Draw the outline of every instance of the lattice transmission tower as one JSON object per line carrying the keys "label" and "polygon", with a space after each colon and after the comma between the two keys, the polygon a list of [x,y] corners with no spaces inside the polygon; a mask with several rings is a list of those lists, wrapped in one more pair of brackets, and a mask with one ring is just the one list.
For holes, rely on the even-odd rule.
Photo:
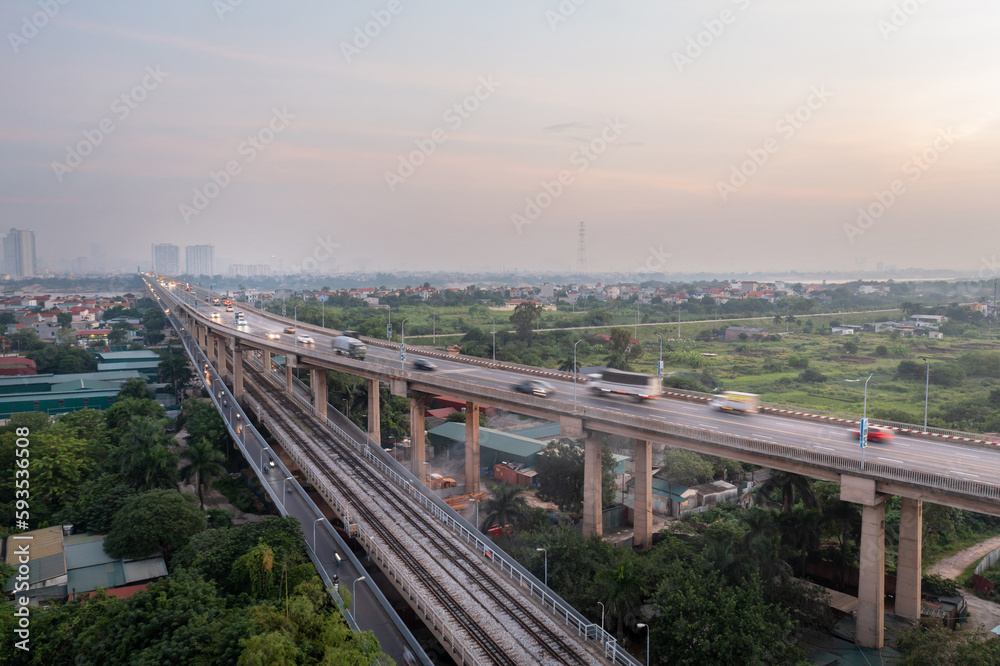
{"label": "lattice transmission tower", "polygon": [[578,243],[577,270],[582,271],[586,271],[587,267],[586,238],[586,225],[584,221],[579,222],[578,235]]}

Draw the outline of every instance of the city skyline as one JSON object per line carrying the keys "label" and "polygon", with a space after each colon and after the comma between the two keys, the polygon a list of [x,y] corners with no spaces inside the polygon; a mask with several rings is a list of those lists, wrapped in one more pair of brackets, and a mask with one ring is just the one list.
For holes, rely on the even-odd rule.
{"label": "city skyline", "polygon": [[988,28],[999,8],[979,1],[970,9],[921,3],[910,12],[854,1],[832,7],[736,0],[715,4],[638,2],[626,9],[590,3],[508,3],[501,7],[452,7],[440,3],[346,6],[301,3],[297,9],[183,1],[166,8],[62,5],[40,26],[32,25],[38,4],[19,1],[0,7],[0,24],[7,27],[5,82],[20,93],[3,101],[0,207],[20,227],[35,229],[49,266],[85,266],[80,250],[98,235],[107,264],[140,264],[152,243],[216,246],[218,266],[266,264],[281,271],[570,270],[577,266],[577,227],[586,221],[589,271],[622,273],[847,270],[866,262],[994,274],[1000,242],[992,225],[993,149],[998,137],[992,84],[998,48]]}

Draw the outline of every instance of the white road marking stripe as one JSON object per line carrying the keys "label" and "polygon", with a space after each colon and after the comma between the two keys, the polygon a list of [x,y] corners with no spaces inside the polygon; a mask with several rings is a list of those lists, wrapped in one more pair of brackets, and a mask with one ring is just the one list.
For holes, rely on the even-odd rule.
{"label": "white road marking stripe", "polygon": [[951,473],[958,475],[970,476],[978,478],[978,475],[972,474],[966,472],[962,472],[954,470],[947,470]]}
{"label": "white road marking stripe", "polygon": [[977,459],[981,456],[970,454],[955,453],[957,454],[954,454],[958,457],[963,457],[968,458]]}
{"label": "white road marking stripe", "polygon": [[905,464],[904,462],[899,460],[886,458],[882,457],[878,457],[879,460],[882,460],[899,464]]}
{"label": "white road marking stripe", "polygon": [[816,445],[815,448],[822,449],[830,451],[834,451],[835,449],[831,447]]}

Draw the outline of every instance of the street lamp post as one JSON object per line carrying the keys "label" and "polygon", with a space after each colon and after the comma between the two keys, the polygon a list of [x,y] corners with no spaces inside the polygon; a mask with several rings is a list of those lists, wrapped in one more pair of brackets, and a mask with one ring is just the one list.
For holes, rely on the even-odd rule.
{"label": "street lamp post", "polygon": [[432,345],[436,345],[436,313],[432,313]]}
{"label": "street lamp post", "polygon": [[492,359],[494,363],[496,360],[496,343],[495,334],[496,336],[495,319],[490,317],[493,323],[492,334],[493,345],[492,346]]}
{"label": "street lamp post", "polygon": [[316,552],[316,545],[317,547],[316,538],[316,525],[320,522],[325,520],[325,518],[321,516],[314,521],[313,530],[313,551]]}
{"label": "street lamp post", "polygon": [[297,307],[302,304],[301,303],[297,304],[293,307],[293,318],[297,323]]}
{"label": "street lamp post", "polygon": [[924,416],[923,431],[927,433],[928,413],[929,387],[929,360],[925,357],[921,358],[925,361],[926,367],[925,392],[925,411]]}
{"label": "street lamp post", "polygon": [[352,609],[351,614],[355,619],[355,623],[356,621],[355,613],[356,607],[356,584],[360,581],[366,580],[366,576],[362,576],[356,579],[355,579],[352,585]]}
{"label": "street lamp post", "polygon": [[650,661],[649,660],[650,657],[649,652],[649,641],[650,629],[648,624],[644,623],[639,623],[635,626],[638,628],[647,628],[647,639],[646,662],[646,666],[649,666]]}
{"label": "street lamp post", "polygon": [[577,358],[577,345],[581,342],[583,342],[583,339],[579,339],[574,345],[574,360],[573,364],[574,372],[574,412],[577,408],[577,387],[579,379],[578,375]]}
{"label": "street lamp post", "polygon": [[656,334],[659,339],[659,353],[658,370],[657,377],[662,376],[662,370],[663,368],[662,363],[662,344],[663,342],[662,335]]}
{"label": "street lamp post", "polygon": [[401,324],[401,333],[400,356],[400,365],[401,371],[404,366],[405,344],[405,322],[412,318],[412,314],[410,317],[405,318]]}
{"label": "street lamp post", "polygon": [[295,477],[286,477],[283,482],[283,492],[282,503],[283,505],[287,502],[286,501],[287,481],[291,480]]}
{"label": "street lamp post", "polygon": [[538,552],[543,552],[544,558],[544,583],[547,588],[547,549],[539,547],[535,549]]}
{"label": "street lamp post", "polygon": [[605,649],[605,658],[606,656],[606,645],[607,645],[604,634],[605,608],[604,602],[597,602],[601,607],[602,612],[601,619],[601,642]]}
{"label": "street lamp post", "polygon": [[[864,425],[867,424],[867,419],[866,415],[867,411],[867,389],[868,383],[875,373],[871,373],[865,382],[864,395],[863,409],[862,428],[862,432],[864,429]],[[862,446],[862,465],[861,463],[862,470],[864,469],[865,455],[865,448],[866,447]]]}

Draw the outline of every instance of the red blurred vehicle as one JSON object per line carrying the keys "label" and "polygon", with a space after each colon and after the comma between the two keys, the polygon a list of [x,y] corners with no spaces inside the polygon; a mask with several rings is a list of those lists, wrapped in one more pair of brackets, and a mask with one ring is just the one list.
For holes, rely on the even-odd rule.
{"label": "red blurred vehicle", "polygon": [[[892,441],[894,437],[894,433],[892,429],[887,427],[869,425],[868,430],[868,436],[867,441],[871,443],[884,443]],[[855,428],[850,431],[855,440],[859,440],[860,436],[860,428]]]}

